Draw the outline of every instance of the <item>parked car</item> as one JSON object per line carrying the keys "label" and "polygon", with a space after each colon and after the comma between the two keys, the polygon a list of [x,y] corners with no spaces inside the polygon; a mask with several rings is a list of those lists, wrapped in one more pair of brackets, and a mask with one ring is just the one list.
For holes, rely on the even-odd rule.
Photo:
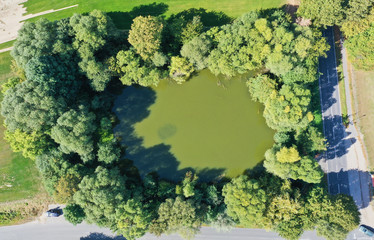
{"label": "parked car", "polygon": [[374,232],[366,227],[362,225],[359,227],[359,229],[360,231],[369,236],[372,237],[374,236]]}
{"label": "parked car", "polygon": [[56,209],[51,209],[46,212],[45,215],[47,217],[57,217],[61,215],[62,215],[62,209],[58,208],[54,208]]}

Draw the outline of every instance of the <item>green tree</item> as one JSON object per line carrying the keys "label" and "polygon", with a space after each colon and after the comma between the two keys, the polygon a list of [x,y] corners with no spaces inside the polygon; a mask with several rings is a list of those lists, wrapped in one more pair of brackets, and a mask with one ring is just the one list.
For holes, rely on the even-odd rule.
{"label": "green tree", "polygon": [[61,178],[69,174],[75,176],[80,176],[85,174],[81,174],[82,170],[82,166],[78,159],[73,155],[68,155],[63,153],[57,149],[51,149],[51,150],[42,154],[37,156],[35,162],[38,169],[41,174],[45,187],[47,191],[50,195],[54,195],[56,190],[56,186]]}
{"label": "green tree", "polygon": [[350,55],[354,66],[359,69],[366,70],[374,70],[374,47],[373,43],[374,35],[374,26],[372,26],[365,31],[359,34],[348,39],[345,43]]}
{"label": "green tree", "polygon": [[74,225],[75,225],[82,223],[84,219],[85,221],[86,216],[84,211],[80,205],[76,204],[68,204],[63,210],[65,219]]}
{"label": "green tree", "polygon": [[118,33],[111,19],[104,13],[98,10],[94,10],[87,15],[75,14],[70,18],[70,26],[72,27],[74,34],[74,39],[73,46],[78,52],[81,59],[79,63],[80,68],[91,81],[90,83],[93,89],[97,91],[103,91],[110,80],[111,77],[110,72],[104,61],[100,61],[98,57],[98,52],[104,48],[107,41]]}
{"label": "green tree", "polygon": [[294,147],[286,148],[288,147],[283,147],[276,153],[276,157],[279,162],[284,163],[293,163],[299,161],[301,158],[297,149]]}
{"label": "green tree", "polygon": [[126,203],[121,209],[121,213],[118,219],[117,225],[118,227],[118,232],[123,235],[126,239],[130,240],[134,240],[141,237],[146,233],[151,222],[153,217],[151,212],[147,208],[146,210],[145,204],[141,202],[134,199],[129,199]]}
{"label": "green tree", "polygon": [[324,237],[329,240],[338,239],[346,239],[347,234],[351,231],[357,228],[360,222],[360,214],[351,196],[344,195],[340,194],[332,196],[326,193],[326,190],[319,187],[315,187],[308,193],[306,208],[308,212],[307,213],[311,222],[316,228],[317,234]]}
{"label": "green tree", "polygon": [[342,23],[341,30],[344,34],[345,37],[349,38],[359,34],[365,31],[370,28],[371,25],[374,21],[374,9],[373,7],[366,17],[362,18],[358,18],[355,20],[346,20]]}
{"label": "green tree", "polygon": [[82,207],[86,215],[86,219],[88,223],[93,223],[103,227],[108,227],[112,229],[116,229],[116,212],[120,205],[129,198],[129,192],[126,188],[126,177],[121,175],[117,168],[109,169],[100,166],[96,168],[94,175],[85,175],[79,185],[79,190],[74,195],[74,201]]}
{"label": "green tree", "polygon": [[168,57],[162,53],[158,52],[156,52],[153,57],[152,60],[153,64],[157,67],[161,67],[167,64],[168,60]]}
{"label": "green tree", "polygon": [[190,171],[188,171],[185,176],[185,177],[182,182],[182,186],[183,192],[184,197],[188,198],[194,196],[196,191],[195,186],[197,183],[198,178],[196,174],[194,174]]}
{"label": "green tree", "polygon": [[5,118],[4,122],[10,132],[14,132],[18,129],[23,132],[30,133],[35,131],[38,132],[48,132],[49,129],[56,124],[57,119],[61,114],[62,112],[66,110],[67,106],[65,99],[49,95],[45,88],[37,82],[28,80],[16,85],[14,88],[8,89],[7,93],[4,97],[1,108],[1,113]]}
{"label": "green tree", "polygon": [[188,22],[181,32],[181,41],[182,43],[186,43],[190,41],[194,38],[198,36],[202,33],[204,27],[202,22],[200,16],[194,16],[192,20],[193,21]]}
{"label": "green tree", "polygon": [[72,174],[69,174],[62,176],[57,183],[55,188],[54,199],[59,203],[67,203],[71,201],[75,192],[78,190],[78,185],[81,179],[77,176]]}
{"label": "green tree", "polygon": [[158,210],[158,218],[154,221],[150,227],[150,233],[160,236],[163,232],[168,234],[176,232],[186,239],[191,239],[198,232],[202,222],[199,216],[192,200],[185,200],[179,196],[174,199],[166,199],[160,206]]}
{"label": "green tree", "polygon": [[282,131],[287,131],[305,128],[313,119],[313,114],[309,111],[311,98],[311,92],[302,85],[295,84],[291,85],[284,84],[278,92],[274,91],[272,93],[268,98],[265,103],[264,116],[269,127],[275,130]]}
{"label": "green tree", "polygon": [[91,160],[94,148],[94,134],[97,128],[97,124],[95,123],[96,115],[88,110],[86,106],[80,105],[77,110],[72,109],[64,113],[57,119],[57,123],[51,130],[51,136],[56,142],[60,144],[61,149],[66,153],[74,152],[79,154],[84,160]]}
{"label": "green tree", "polygon": [[53,52],[53,45],[55,41],[55,36],[56,32],[55,27],[55,23],[47,20],[43,18],[34,23],[27,22],[22,26],[18,33],[17,41],[14,44],[11,54],[16,61],[18,66],[24,68],[28,62],[32,58],[37,57],[45,55],[51,55]]}
{"label": "green tree", "polygon": [[208,66],[208,60],[209,54],[212,49],[212,40],[205,34],[203,34],[198,37],[196,37],[189,41],[183,45],[181,50],[181,54],[184,58],[188,59],[189,62],[193,64],[194,68],[198,70],[202,70]]}
{"label": "green tree", "polygon": [[241,226],[246,227],[261,227],[263,223],[264,217],[265,212],[268,199],[267,195],[264,189],[262,189],[260,184],[257,180],[251,179],[244,175],[234,178],[232,181],[224,186],[222,192],[227,209],[227,214],[231,217],[236,221],[238,221]]}
{"label": "green tree", "polygon": [[164,74],[161,70],[144,65],[142,65],[142,61],[131,49],[126,51],[121,51],[117,53],[116,59],[112,65],[111,64],[111,69],[116,72],[120,75],[120,79],[123,84],[126,85],[138,84],[142,86],[149,86],[153,85],[156,86],[163,77],[164,79]]}
{"label": "green tree", "polygon": [[159,18],[151,16],[143,17],[145,16],[139,16],[134,19],[129,32],[128,40],[130,44],[134,47],[136,51],[142,58],[142,59],[146,61],[150,59],[154,54],[160,50],[162,34],[163,24]]}
{"label": "green tree", "polygon": [[344,10],[343,8],[344,0],[302,0],[299,8],[297,14],[305,18],[312,19],[316,25],[328,26],[339,25],[343,19]]}
{"label": "green tree", "polygon": [[173,57],[171,58],[170,73],[170,77],[171,77],[179,84],[183,83],[184,82],[189,78],[191,74],[194,70],[193,65],[186,60],[185,58],[181,57]]}
{"label": "green tree", "polygon": [[319,165],[313,158],[306,156],[301,157],[299,161],[292,163],[286,163],[288,162],[282,163],[277,160],[277,156],[276,154],[279,150],[279,146],[275,146],[265,152],[265,157],[264,166],[267,171],[283,179],[286,179],[290,178],[295,180],[299,179],[309,183],[319,183],[323,177],[323,173]]}
{"label": "green tree", "polygon": [[4,139],[9,143],[11,147],[14,152],[22,152],[23,157],[29,158],[33,160],[39,155],[47,151],[54,146],[49,136],[38,132],[31,132],[30,134],[17,129],[13,132],[11,132],[6,130],[5,133]]}
{"label": "green tree", "polygon": [[276,92],[277,86],[277,85],[276,81],[267,75],[260,74],[257,76],[249,79],[246,83],[252,98],[254,101],[258,101],[262,103],[265,103],[268,98]]}
{"label": "green tree", "polygon": [[280,194],[274,197],[271,201],[268,207],[266,214],[266,218],[270,228],[277,232],[283,237],[287,239],[299,239],[303,232],[304,224],[302,218],[304,214],[304,206],[305,204],[297,188],[293,194],[292,187],[290,181],[286,180],[281,188]]}
{"label": "green tree", "polygon": [[6,94],[7,90],[11,88],[13,88],[17,85],[22,82],[22,79],[17,77],[13,77],[9,78],[4,84],[2,84],[1,88],[1,92],[2,94]]}
{"label": "green tree", "polygon": [[326,150],[326,140],[323,136],[321,132],[315,127],[311,126],[310,125],[307,129],[297,134],[295,137],[297,141],[297,145],[302,147],[304,151],[310,154],[313,154]]}

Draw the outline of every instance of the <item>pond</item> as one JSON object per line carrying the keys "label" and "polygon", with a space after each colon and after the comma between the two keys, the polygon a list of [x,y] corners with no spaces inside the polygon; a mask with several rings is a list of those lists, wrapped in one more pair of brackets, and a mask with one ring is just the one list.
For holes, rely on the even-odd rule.
{"label": "pond", "polygon": [[245,81],[248,76],[241,76],[230,79],[216,77],[207,70],[203,70],[184,84],[179,85],[169,80],[162,81],[158,87],[151,88],[135,87],[127,87],[116,100],[113,109],[120,121],[114,130],[121,139],[122,144],[126,147],[126,158],[133,160],[135,165],[142,176],[155,170],[163,178],[171,180],[180,180],[186,171],[193,170],[199,174],[201,180],[213,180],[222,176],[233,177],[242,174],[246,169],[252,168],[264,159],[264,152],[273,145],[273,131],[267,126],[262,115],[263,109],[262,105],[251,100]]}

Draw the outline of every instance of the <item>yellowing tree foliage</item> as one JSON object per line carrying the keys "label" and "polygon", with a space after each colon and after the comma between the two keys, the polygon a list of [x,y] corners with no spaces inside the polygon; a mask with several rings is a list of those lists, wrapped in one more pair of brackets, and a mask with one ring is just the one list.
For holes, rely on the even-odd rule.
{"label": "yellowing tree foliage", "polygon": [[160,48],[161,44],[161,36],[163,25],[159,19],[155,17],[151,16],[144,17],[140,16],[133,20],[133,24],[131,25],[131,29],[129,32],[128,42],[135,48],[137,53],[145,60],[149,60]]}
{"label": "yellowing tree foliage", "polygon": [[288,147],[284,147],[280,149],[280,151],[276,153],[277,160],[282,163],[291,163],[299,161],[301,158],[297,149],[293,147],[287,148]]}

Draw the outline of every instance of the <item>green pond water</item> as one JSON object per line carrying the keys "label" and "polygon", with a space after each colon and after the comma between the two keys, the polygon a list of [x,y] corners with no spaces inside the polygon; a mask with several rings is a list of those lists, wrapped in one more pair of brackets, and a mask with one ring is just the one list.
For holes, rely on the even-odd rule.
{"label": "green pond water", "polygon": [[200,179],[209,180],[224,176],[234,177],[253,167],[263,160],[265,151],[272,146],[274,131],[268,128],[262,115],[262,105],[251,100],[245,82],[246,77],[242,76],[230,79],[218,78],[212,74],[208,70],[204,70],[184,84],[179,85],[167,80],[163,81],[156,88],[127,87],[115,101],[114,110],[121,122],[115,127],[116,135],[121,137],[122,144],[126,146],[126,158],[133,160],[135,165],[139,170],[142,176],[153,171],[158,172],[161,177],[172,180],[179,180],[188,169],[198,171]]}

